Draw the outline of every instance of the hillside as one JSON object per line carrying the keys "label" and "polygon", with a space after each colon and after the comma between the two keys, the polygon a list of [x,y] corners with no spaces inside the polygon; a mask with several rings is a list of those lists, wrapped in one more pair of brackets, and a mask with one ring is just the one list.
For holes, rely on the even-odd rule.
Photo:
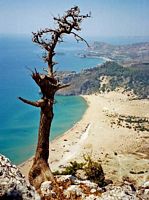
{"label": "hillside", "polygon": [[102,42],[94,42],[91,46],[84,54],[80,55],[82,57],[104,57],[123,65],[124,66],[129,66],[133,64],[148,63],[149,63],[149,42],[139,43],[124,45],[114,45]]}
{"label": "hillside", "polygon": [[70,95],[91,94],[97,92],[107,92],[121,89],[124,92],[132,91],[138,98],[148,98],[149,96],[149,64],[136,64],[126,68],[114,62],[106,62],[100,66],[81,71],[80,73],[72,72],[60,72],[59,71],[58,76],[61,81],[66,84],[70,83],[69,87],[65,89],[60,91],[58,94],[66,95]]}

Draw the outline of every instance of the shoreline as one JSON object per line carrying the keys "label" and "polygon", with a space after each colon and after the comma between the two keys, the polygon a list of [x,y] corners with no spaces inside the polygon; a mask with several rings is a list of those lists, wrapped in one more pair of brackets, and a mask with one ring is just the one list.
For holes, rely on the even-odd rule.
{"label": "shoreline", "polygon": [[[49,146],[49,155],[54,152],[55,152],[55,148],[52,147],[55,146],[57,142],[57,141],[61,140],[59,141],[66,141],[68,140],[64,138],[71,137],[68,135],[71,135],[72,131],[76,130],[78,130],[77,133],[78,131],[79,133],[78,126],[81,126],[78,124],[81,124],[83,120],[84,122],[84,117],[88,111],[89,107],[88,101],[85,99],[83,95],[80,95],[86,103],[87,104],[87,108],[86,110],[79,121],[75,123],[72,127],[60,135],[55,138],[53,139],[55,140],[50,141]],[[25,176],[27,178],[29,170],[31,167],[33,159],[34,156],[31,157],[22,163],[17,165],[18,167]],[[80,127],[81,131],[81,132],[78,137],[79,137],[83,136],[83,132],[85,135],[86,131],[86,127],[88,127],[89,123],[88,125],[87,122],[85,127]],[[51,168],[53,168],[57,167],[58,170],[59,166],[58,168],[59,163],[57,163],[53,165],[52,163],[54,163],[55,162],[53,158],[50,161],[49,159],[49,163],[52,164],[53,166],[50,165]],[[65,152],[63,153],[70,153],[67,151]],[[75,141],[74,143],[76,143]]]}
{"label": "shoreline", "polygon": [[[70,132],[77,128],[79,122],[80,124],[81,122],[83,119],[83,118],[87,111],[89,107],[89,105],[87,101],[83,96],[84,95],[80,95],[80,98],[81,96],[84,102],[85,100],[85,102],[87,106],[87,107],[84,113],[81,117],[80,120],[75,123],[74,124],[72,127],[63,133],[57,136],[52,140],[50,141],[49,145],[49,149],[50,151],[50,146],[53,146],[57,140],[59,140],[64,137],[66,136],[66,138],[69,133]],[[34,157],[34,155],[32,156],[25,161],[17,165],[19,169],[21,169],[25,167],[26,168],[26,165],[29,163],[31,163]],[[54,151],[52,148],[51,151]],[[26,177],[26,173],[24,173],[25,175]],[[84,130],[83,131],[85,134]],[[26,169],[24,170],[26,171]]]}
{"label": "shoreline", "polygon": [[[86,109],[82,116],[81,116],[80,120],[78,120],[75,124],[74,122],[73,126],[66,131],[62,133],[61,134],[56,136],[54,139],[49,142],[49,145],[54,143],[54,142],[62,137],[62,136],[67,135],[67,132],[71,131],[74,127],[75,129],[75,125],[76,126],[78,122],[80,122],[87,111],[88,107],[88,104],[85,98],[84,99],[82,95],[79,96],[82,97],[83,100],[86,104]],[[32,156],[23,162],[19,164],[16,165],[19,167],[21,167],[25,165],[26,163],[27,162],[32,160],[34,156],[35,155]]]}
{"label": "shoreline", "polygon": [[[121,182],[122,178],[127,176],[136,181],[137,185],[149,178],[148,164],[149,160],[148,147],[147,142],[149,142],[149,137],[146,138],[148,133],[144,132],[139,132],[139,133],[134,130],[123,127],[111,126],[110,120],[111,120],[107,114],[116,113],[126,115],[139,116],[144,117],[149,117],[146,111],[149,107],[149,101],[141,100],[130,100],[126,95],[116,92],[111,92],[107,94],[102,94],[84,95],[83,97],[86,101],[88,105],[87,109],[82,117],[82,119],[78,122],[70,129],[62,135],[55,139],[50,143],[49,162],[50,166],[53,171],[60,170],[64,166],[69,164],[69,161],[75,160],[79,162],[79,161],[83,161],[83,154],[89,154],[94,159],[100,159],[102,163],[102,166],[106,174],[106,178],[111,179],[116,183]],[[32,163],[31,158],[19,166],[22,173],[27,177],[27,175]],[[129,172],[134,171],[134,174]]]}
{"label": "shoreline", "polygon": [[[108,61],[113,61],[111,58],[102,56],[92,55],[90,55],[82,54],[78,56],[81,58],[82,58],[86,59],[84,58],[96,59],[100,59],[104,62],[96,64],[98,65],[103,64]],[[85,56],[86,57],[84,57],[84,56]]]}

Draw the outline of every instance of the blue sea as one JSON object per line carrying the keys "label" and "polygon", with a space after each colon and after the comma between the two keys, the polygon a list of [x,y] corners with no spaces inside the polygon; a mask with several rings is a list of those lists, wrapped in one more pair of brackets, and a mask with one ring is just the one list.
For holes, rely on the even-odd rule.
{"label": "blue sea", "polygon": [[[39,109],[22,103],[16,98],[20,96],[31,100],[35,100],[39,99],[39,89],[30,76],[31,73],[29,69],[34,69],[35,67],[39,70],[46,66],[42,59],[43,52],[39,47],[32,43],[30,36],[8,35],[0,35],[0,152],[10,158],[15,164],[19,164],[29,158],[34,154],[36,145],[40,112]],[[54,119],[53,121],[50,139],[52,140],[63,133],[74,125],[79,120],[80,120],[86,109],[87,105],[83,98],[76,96],[56,96],[56,103],[54,106]],[[61,44],[56,50],[58,53],[55,59],[58,63],[55,67],[56,70],[80,71],[85,68],[89,68],[104,62],[103,60],[95,58],[80,58],[77,54],[83,52],[86,48],[85,44],[81,43],[75,43],[75,41],[69,40]],[[99,37],[97,38],[88,38],[91,44],[94,41],[102,41],[114,44],[126,44],[149,41],[149,37]]]}
{"label": "blue sea", "polygon": [[[39,47],[33,44],[30,36],[8,36],[4,35],[0,37],[0,153],[4,154],[14,162],[12,163],[18,164],[26,160],[34,154],[37,140],[38,126],[39,122],[40,110],[38,109],[20,102],[17,98],[19,96],[32,100],[36,100],[40,98],[39,93],[39,89],[30,76],[31,73],[29,69],[34,69],[35,67],[40,70],[47,65],[42,60],[43,51]],[[74,125],[79,120],[80,120],[86,109],[87,105],[83,98],[75,96],[63,97],[65,96],[56,96],[56,103],[54,106],[54,118],[52,126],[50,141],[63,133]],[[86,46],[82,44],[78,44],[70,41],[65,42],[57,48],[58,55],[54,58],[58,63],[55,68],[57,70],[74,70],[78,72],[82,69],[91,67],[103,62],[103,60],[86,58],[84,59],[80,58],[77,54],[85,50]]]}

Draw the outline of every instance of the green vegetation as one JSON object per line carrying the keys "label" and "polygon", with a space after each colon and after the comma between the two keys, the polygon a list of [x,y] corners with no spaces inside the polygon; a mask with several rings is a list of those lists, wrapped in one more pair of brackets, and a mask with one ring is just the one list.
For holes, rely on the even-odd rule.
{"label": "green vegetation", "polygon": [[[118,88],[123,88],[125,92],[126,91],[133,91],[134,94],[138,96],[138,98],[148,98],[149,96],[149,64],[141,64],[133,65],[130,67],[124,67],[114,62],[107,62],[102,65],[97,67],[85,70],[84,70],[80,73],[72,73],[68,72],[64,73],[60,77],[65,84],[70,83],[70,87],[63,91],[61,94],[68,95],[90,94],[93,93],[102,91],[103,92],[107,92],[115,90]],[[108,77],[108,81],[105,83],[103,83],[103,77]]]}
{"label": "green vegetation", "polygon": [[118,64],[113,62],[109,62],[107,63],[106,63],[102,66],[99,68],[101,69],[100,74],[101,72],[103,76],[110,76],[111,78],[107,84],[108,85],[104,85],[104,88],[101,88],[102,91],[109,90],[113,91],[114,90],[119,87],[120,87],[124,88],[125,91],[128,91],[133,90],[134,94],[138,96],[140,98],[147,98],[149,95],[149,67],[141,65],[141,64],[138,66],[137,67],[133,66],[125,68]]}
{"label": "green vegetation", "polygon": [[105,176],[104,178],[104,173],[102,167],[100,163],[100,161],[93,161],[90,156],[84,156],[84,158],[86,162],[83,169],[84,169],[86,175],[88,179],[96,183],[100,186],[103,186],[104,184]]}
{"label": "green vegetation", "polygon": [[117,125],[119,127],[121,126],[126,128],[133,129],[138,132],[144,132],[144,131],[148,132],[149,130],[149,118],[145,117],[128,116],[122,115],[116,115],[108,114],[106,115],[110,117],[111,119],[112,117],[111,123],[112,127],[113,125]]}
{"label": "green vegetation", "polygon": [[56,175],[70,175],[77,176],[77,172],[78,170],[82,170],[83,171],[86,178],[88,180],[92,181],[96,183],[100,186],[104,186],[105,184],[105,179],[103,170],[101,165],[100,160],[96,161],[92,160],[92,159],[89,155],[85,156],[84,157],[85,162],[78,163],[77,161],[70,162],[70,165],[65,167],[65,169],[61,172],[57,171],[53,173]]}
{"label": "green vegetation", "polygon": [[62,172],[56,171],[53,173],[56,175],[70,175],[75,176],[77,172],[77,170],[83,169],[83,165],[84,167],[85,163],[79,163],[75,161],[71,162],[70,161],[70,165],[65,167],[65,168]]}

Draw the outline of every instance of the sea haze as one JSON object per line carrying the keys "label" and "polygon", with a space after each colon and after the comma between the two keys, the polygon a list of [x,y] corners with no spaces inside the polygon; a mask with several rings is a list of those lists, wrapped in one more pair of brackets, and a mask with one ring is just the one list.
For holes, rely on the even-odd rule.
{"label": "sea haze", "polygon": [[[42,55],[43,53],[40,48],[32,43],[31,38],[22,36],[0,36],[0,97],[1,101],[0,106],[0,153],[1,153],[7,156],[16,164],[23,162],[34,154],[37,138],[39,119],[40,114],[39,109],[22,103],[16,98],[20,96],[31,100],[35,100],[39,99],[39,89],[30,76],[31,73],[29,69],[34,69],[34,67],[41,70],[45,65],[42,60]],[[86,102],[80,97],[70,97],[56,96],[56,103],[54,107],[54,120],[52,125],[51,140],[63,133],[70,128],[79,120],[80,120],[87,107]],[[58,70],[80,71],[81,69],[95,66],[104,60],[87,58],[80,58],[77,54],[86,48],[85,44],[80,44],[69,42],[65,42],[57,48],[58,55],[54,59],[60,64],[57,64],[55,69]]]}

